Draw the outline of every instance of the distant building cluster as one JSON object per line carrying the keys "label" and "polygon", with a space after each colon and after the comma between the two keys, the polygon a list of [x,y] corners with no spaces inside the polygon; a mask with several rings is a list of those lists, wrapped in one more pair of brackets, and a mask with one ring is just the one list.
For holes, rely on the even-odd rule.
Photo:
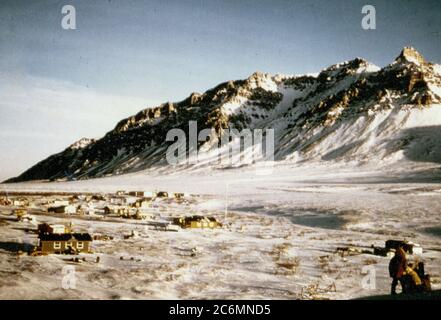
{"label": "distant building cluster", "polygon": [[[76,219],[96,220],[109,219],[134,219],[155,230],[170,231],[178,231],[182,229],[213,229],[223,226],[214,217],[194,214],[184,214],[179,211],[193,201],[195,196],[180,192],[156,191],[128,191],[120,190],[113,193],[56,193],[11,195],[0,198],[0,206],[9,207],[17,222],[30,223],[38,235],[38,242],[30,253],[34,256],[52,254],[69,254],[92,253],[92,241],[113,241],[113,236],[98,234],[92,235],[88,233],[74,231],[71,220]],[[40,218],[46,216],[67,219],[70,223],[37,223]],[[179,210],[174,214],[165,218],[161,218],[161,210],[165,210],[178,204]],[[138,231],[133,230],[129,235],[123,235],[123,239],[135,238],[139,236]]]}

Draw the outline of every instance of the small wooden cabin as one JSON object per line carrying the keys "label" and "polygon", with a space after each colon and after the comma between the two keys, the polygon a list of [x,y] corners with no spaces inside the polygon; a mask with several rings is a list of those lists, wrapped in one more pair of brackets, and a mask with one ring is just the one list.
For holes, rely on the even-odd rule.
{"label": "small wooden cabin", "polygon": [[14,206],[18,206],[21,207],[28,206],[29,204],[29,202],[25,199],[15,199],[12,201],[12,205]]}
{"label": "small wooden cabin", "polygon": [[131,196],[137,197],[141,197],[145,196],[145,192],[143,191],[130,191],[129,194]]}
{"label": "small wooden cabin", "polygon": [[176,218],[172,221],[183,228],[214,228],[222,226],[214,217],[209,217],[194,215],[195,216],[191,216]]}
{"label": "small wooden cabin", "polygon": [[38,225],[38,230],[37,230],[39,234],[49,233],[52,234],[61,234],[70,233],[72,227],[61,224],[51,224],[43,223]]}
{"label": "small wooden cabin", "polygon": [[155,219],[155,215],[149,212],[144,212],[146,211],[140,210],[138,209],[134,215],[132,216],[134,219],[141,220],[153,220]]}
{"label": "small wooden cabin", "polygon": [[144,198],[138,200],[131,204],[131,207],[138,208],[150,208],[152,203],[152,198],[148,198],[144,197]]}
{"label": "small wooden cabin", "polygon": [[70,205],[66,206],[52,207],[48,208],[48,212],[60,213],[69,214],[73,214],[77,213],[77,207],[72,205]]}
{"label": "small wooden cabin", "polygon": [[156,197],[161,198],[168,198],[169,196],[168,192],[164,191],[160,191],[156,193]]}
{"label": "small wooden cabin", "polygon": [[116,215],[124,217],[124,216],[128,216],[130,212],[129,208],[125,207],[117,206],[114,207],[110,206],[106,206],[104,209],[104,213],[108,215]]}
{"label": "small wooden cabin", "polygon": [[179,200],[184,199],[185,195],[184,193],[177,192],[173,194],[175,199]]}

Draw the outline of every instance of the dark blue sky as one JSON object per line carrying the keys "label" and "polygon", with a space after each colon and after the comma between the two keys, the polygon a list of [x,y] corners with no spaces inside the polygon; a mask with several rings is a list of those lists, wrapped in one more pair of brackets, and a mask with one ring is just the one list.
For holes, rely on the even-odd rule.
{"label": "dark blue sky", "polygon": [[[26,151],[26,161],[18,162],[18,171],[84,136],[99,136],[110,130],[117,121],[149,105],[182,99],[194,91],[202,92],[218,83],[232,79],[246,78],[255,71],[292,74],[317,72],[329,65],[360,56],[380,66],[390,63],[405,45],[413,45],[429,60],[441,63],[441,1],[424,1],[310,0],[288,1],[236,0],[214,1],[203,0],[151,1],[117,0],[82,0],[46,1],[2,0],[0,4],[0,92],[0,111],[10,116],[0,118],[0,147],[12,149],[9,158],[0,159],[0,167],[4,161],[10,162]],[[77,30],[62,30],[61,25],[61,7],[67,3],[76,7]],[[361,29],[362,7],[367,4],[375,5],[377,15],[377,29],[368,31]],[[42,136],[36,139],[36,132]]]}
{"label": "dark blue sky", "polygon": [[[222,81],[245,77],[257,70],[274,73],[300,73],[315,72],[331,64],[359,56],[379,65],[390,63],[404,45],[413,45],[430,60],[441,61],[441,1],[359,1],[355,0],[293,1],[231,0],[221,1],[193,0],[163,1],[98,0],[34,1],[1,1],[1,70],[21,68],[29,74],[71,81],[81,85],[87,85],[102,91],[162,100],[182,98],[192,91],[202,91]],[[61,7],[65,4],[73,4],[77,11],[77,30],[65,31],[60,27]],[[366,4],[373,4],[377,10],[377,31],[366,31],[361,28],[361,7]]]}

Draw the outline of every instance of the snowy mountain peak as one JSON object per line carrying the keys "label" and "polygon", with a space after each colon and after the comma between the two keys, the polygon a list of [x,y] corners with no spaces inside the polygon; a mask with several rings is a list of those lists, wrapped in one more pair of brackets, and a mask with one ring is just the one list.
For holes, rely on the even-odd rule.
{"label": "snowy mountain peak", "polygon": [[[426,61],[414,48],[404,48],[396,60],[385,68],[380,68],[360,58],[333,65],[319,72],[306,75],[288,76],[256,72],[245,79],[224,82],[201,94],[194,92],[180,102],[167,102],[155,107],[144,109],[132,116],[120,121],[114,129],[98,140],[82,139],[65,150],[42,161],[11,181],[21,181],[41,179],[62,179],[67,171],[73,173],[77,179],[105,176],[151,169],[170,170],[166,158],[166,151],[171,143],[166,140],[167,133],[172,129],[179,129],[188,134],[190,121],[196,121],[198,131],[214,129],[213,141],[222,140],[227,129],[273,129],[275,144],[274,160],[301,163],[308,161],[387,161],[409,160],[441,162],[441,148],[439,142],[441,138],[441,66]],[[205,153],[201,158],[208,159],[215,158],[210,140],[196,146]],[[197,167],[217,168],[214,164],[207,162]],[[411,129],[419,126],[432,126],[422,131]],[[415,150],[423,146],[425,151],[418,154]]]}
{"label": "snowy mountain peak", "polygon": [[322,82],[335,82],[348,77],[359,76],[366,73],[375,72],[380,70],[380,68],[376,66],[361,58],[355,58],[355,59],[337,64],[331,66],[321,71],[318,76],[318,80]]}
{"label": "snowy mountain peak", "polygon": [[85,137],[77,141],[71,145],[70,144],[69,149],[75,150],[80,149],[86,148],[88,146],[96,141],[95,139],[85,138]]}
{"label": "snowy mountain peak", "polygon": [[249,88],[252,89],[259,87],[264,88],[262,89],[273,91],[277,89],[275,89],[275,85],[272,74],[264,73],[257,71],[247,78],[246,82]]}
{"label": "snowy mountain peak", "polygon": [[415,48],[411,47],[404,47],[399,56],[395,59],[396,62],[401,63],[405,62],[412,63],[419,65],[425,64],[427,62],[424,58]]}

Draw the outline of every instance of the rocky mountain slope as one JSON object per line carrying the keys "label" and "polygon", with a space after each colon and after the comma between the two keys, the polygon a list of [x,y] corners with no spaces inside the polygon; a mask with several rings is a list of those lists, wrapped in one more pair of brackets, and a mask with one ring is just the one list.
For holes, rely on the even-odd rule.
{"label": "rocky mountain slope", "polygon": [[[119,122],[114,129],[98,140],[82,139],[65,150],[42,161],[9,182],[48,179],[82,179],[133,172],[151,168],[169,168],[166,158],[166,151],[171,142],[165,141],[168,130],[179,128],[188,134],[190,121],[197,121],[198,130],[213,128],[213,133],[208,142],[198,142],[200,162],[190,167],[207,166],[219,167],[218,163],[212,161],[217,155],[216,150],[217,142],[228,128],[243,129],[274,129],[275,149],[274,160],[292,162],[336,161],[395,163],[399,161],[432,162],[441,163],[441,66],[428,62],[414,48],[404,48],[400,55],[389,66],[379,68],[360,58],[331,66],[317,74],[294,76],[275,75],[255,73],[247,79],[225,82],[202,94],[193,93],[183,101],[172,103],[168,102],[156,107],[143,110],[137,114]],[[243,149],[242,157],[253,151]],[[181,166],[173,169],[184,169],[190,166]]]}

